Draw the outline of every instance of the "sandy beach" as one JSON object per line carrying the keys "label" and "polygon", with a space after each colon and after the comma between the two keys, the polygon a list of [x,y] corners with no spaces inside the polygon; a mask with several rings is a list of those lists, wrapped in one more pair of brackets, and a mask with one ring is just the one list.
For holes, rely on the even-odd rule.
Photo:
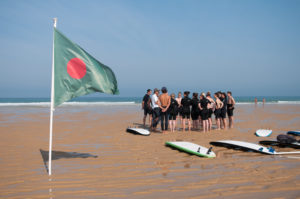
{"label": "sandy beach", "polygon": [[[214,130],[207,133],[193,131],[184,133],[180,131],[164,135],[160,133],[153,133],[149,136],[134,135],[126,132],[127,126],[141,126],[143,113],[140,109],[140,105],[121,106],[71,107],[59,107],[55,113],[54,120],[53,155],[53,173],[50,178],[47,173],[47,160],[49,136],[49,108],[27,107],[0,107],[0,130],[1,134],[0,147],[0,198],[7,198],[176,198],[300,198],[300,155],[274,156],[251,152],[246,152],[214,146],[213,150],[218,157],[211,159],[203,158],[186,154],[165,146],[165,141],[188,141],[208,147],[210,142],[225,139],[239,140],[257,143],[261,140],[275,140],[277,135],[290,130],[300,130],[300,105],[269,104],[254,106],[255,105],[236,105],[235,116],[236,123],[234,129],[218,131]],[[260,128],[269,128],[273,130],[273,134],[267,138],[259,138],[254,135],[255,130]],[[285,148],[274,148],[278,151],[294,151],[297,149]]]}

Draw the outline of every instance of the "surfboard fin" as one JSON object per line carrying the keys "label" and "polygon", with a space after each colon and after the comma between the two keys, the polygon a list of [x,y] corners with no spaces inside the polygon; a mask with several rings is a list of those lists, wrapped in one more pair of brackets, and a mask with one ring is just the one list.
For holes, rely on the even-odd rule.
{"label": "surfboard fin", "polygon": [[207,152],[206,154],[209,154],[212,150],[213,147],[210,147]]}
{"label": "surfboard fin", "polygon": [[197,151],[199,154],[200,152],[201,147],[199,147]]}
{"label": "surfboard fin", "polygon": [[270,151],[268,152],[274,153],[276,151],[271,147],[266,148]]}

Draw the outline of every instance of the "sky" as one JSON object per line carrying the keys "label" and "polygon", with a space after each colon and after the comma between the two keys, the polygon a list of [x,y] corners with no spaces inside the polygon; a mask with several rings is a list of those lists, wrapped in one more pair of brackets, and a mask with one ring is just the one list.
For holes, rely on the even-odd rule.
{"label": "sky", "polygon": [[[53,18],[58,17],[57,27],[61,32],[88,52],[101,62],[111,68],[116,75],[121,96],[142,96],[148,88],[155,89],[165,86],[172,92],[188,90],[192,92],[215,91],[232,91],[234,96],[300,96],[299,80],[300,68],[300,1],[287,0],[224,0],[220,1],[184,0],[109,0],[105,1],[97,0],[50,0],[46,1],[34,0],[0,0],[0,97],[50,97],[51,87],[51,77],[53,30]],[[96,96],[109,96],[104,93]]]}

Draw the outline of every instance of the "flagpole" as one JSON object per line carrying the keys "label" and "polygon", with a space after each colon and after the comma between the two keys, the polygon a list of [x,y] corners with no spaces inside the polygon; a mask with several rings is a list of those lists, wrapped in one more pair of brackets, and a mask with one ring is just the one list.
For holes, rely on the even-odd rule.
{"label": "flagpole", "polygon": [[[49,159],[48,163],[49,175],[50,177],[52,173],[52,143],[53,121],[54,103],[54,31],[53,33],[53,43],[52,60],[52,71],[51,88],[51,97],[50,114],[50,124],[49,147]],[[54,28],[56,28],[57,18],[53,18],[53,24]]]}

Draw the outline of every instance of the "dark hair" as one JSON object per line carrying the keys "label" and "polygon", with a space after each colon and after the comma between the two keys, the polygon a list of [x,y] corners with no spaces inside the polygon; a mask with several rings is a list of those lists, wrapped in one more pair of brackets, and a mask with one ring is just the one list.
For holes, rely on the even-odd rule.
{"label": "dark hair", "polygon": [[190,92],[189,91],[185,91],[184,94],[184,95],[188,96]]}
{"label": "dark hair", "polygon": [[211,96],[211,92],[208,91],[206,95],[206,97]]}
{"label": "dark hair", "polygon": [[198,98],[198,93],[193,93],[193,97],[196,98]]}
{"label": "dark hair", "polygon": [[231,96],[232,94],[232,92],[231,91],[227,91],[227,94],[228,92]]}
{"label": "dark hair", "polygon": [[167,88],[166,87],[162,87],[162,90],[161,88],[162,93],[167,93]]}
{"label": "dark hair", "polygon": [[147,94],[150,90],[151,92],[151,89],[147,89]]}

